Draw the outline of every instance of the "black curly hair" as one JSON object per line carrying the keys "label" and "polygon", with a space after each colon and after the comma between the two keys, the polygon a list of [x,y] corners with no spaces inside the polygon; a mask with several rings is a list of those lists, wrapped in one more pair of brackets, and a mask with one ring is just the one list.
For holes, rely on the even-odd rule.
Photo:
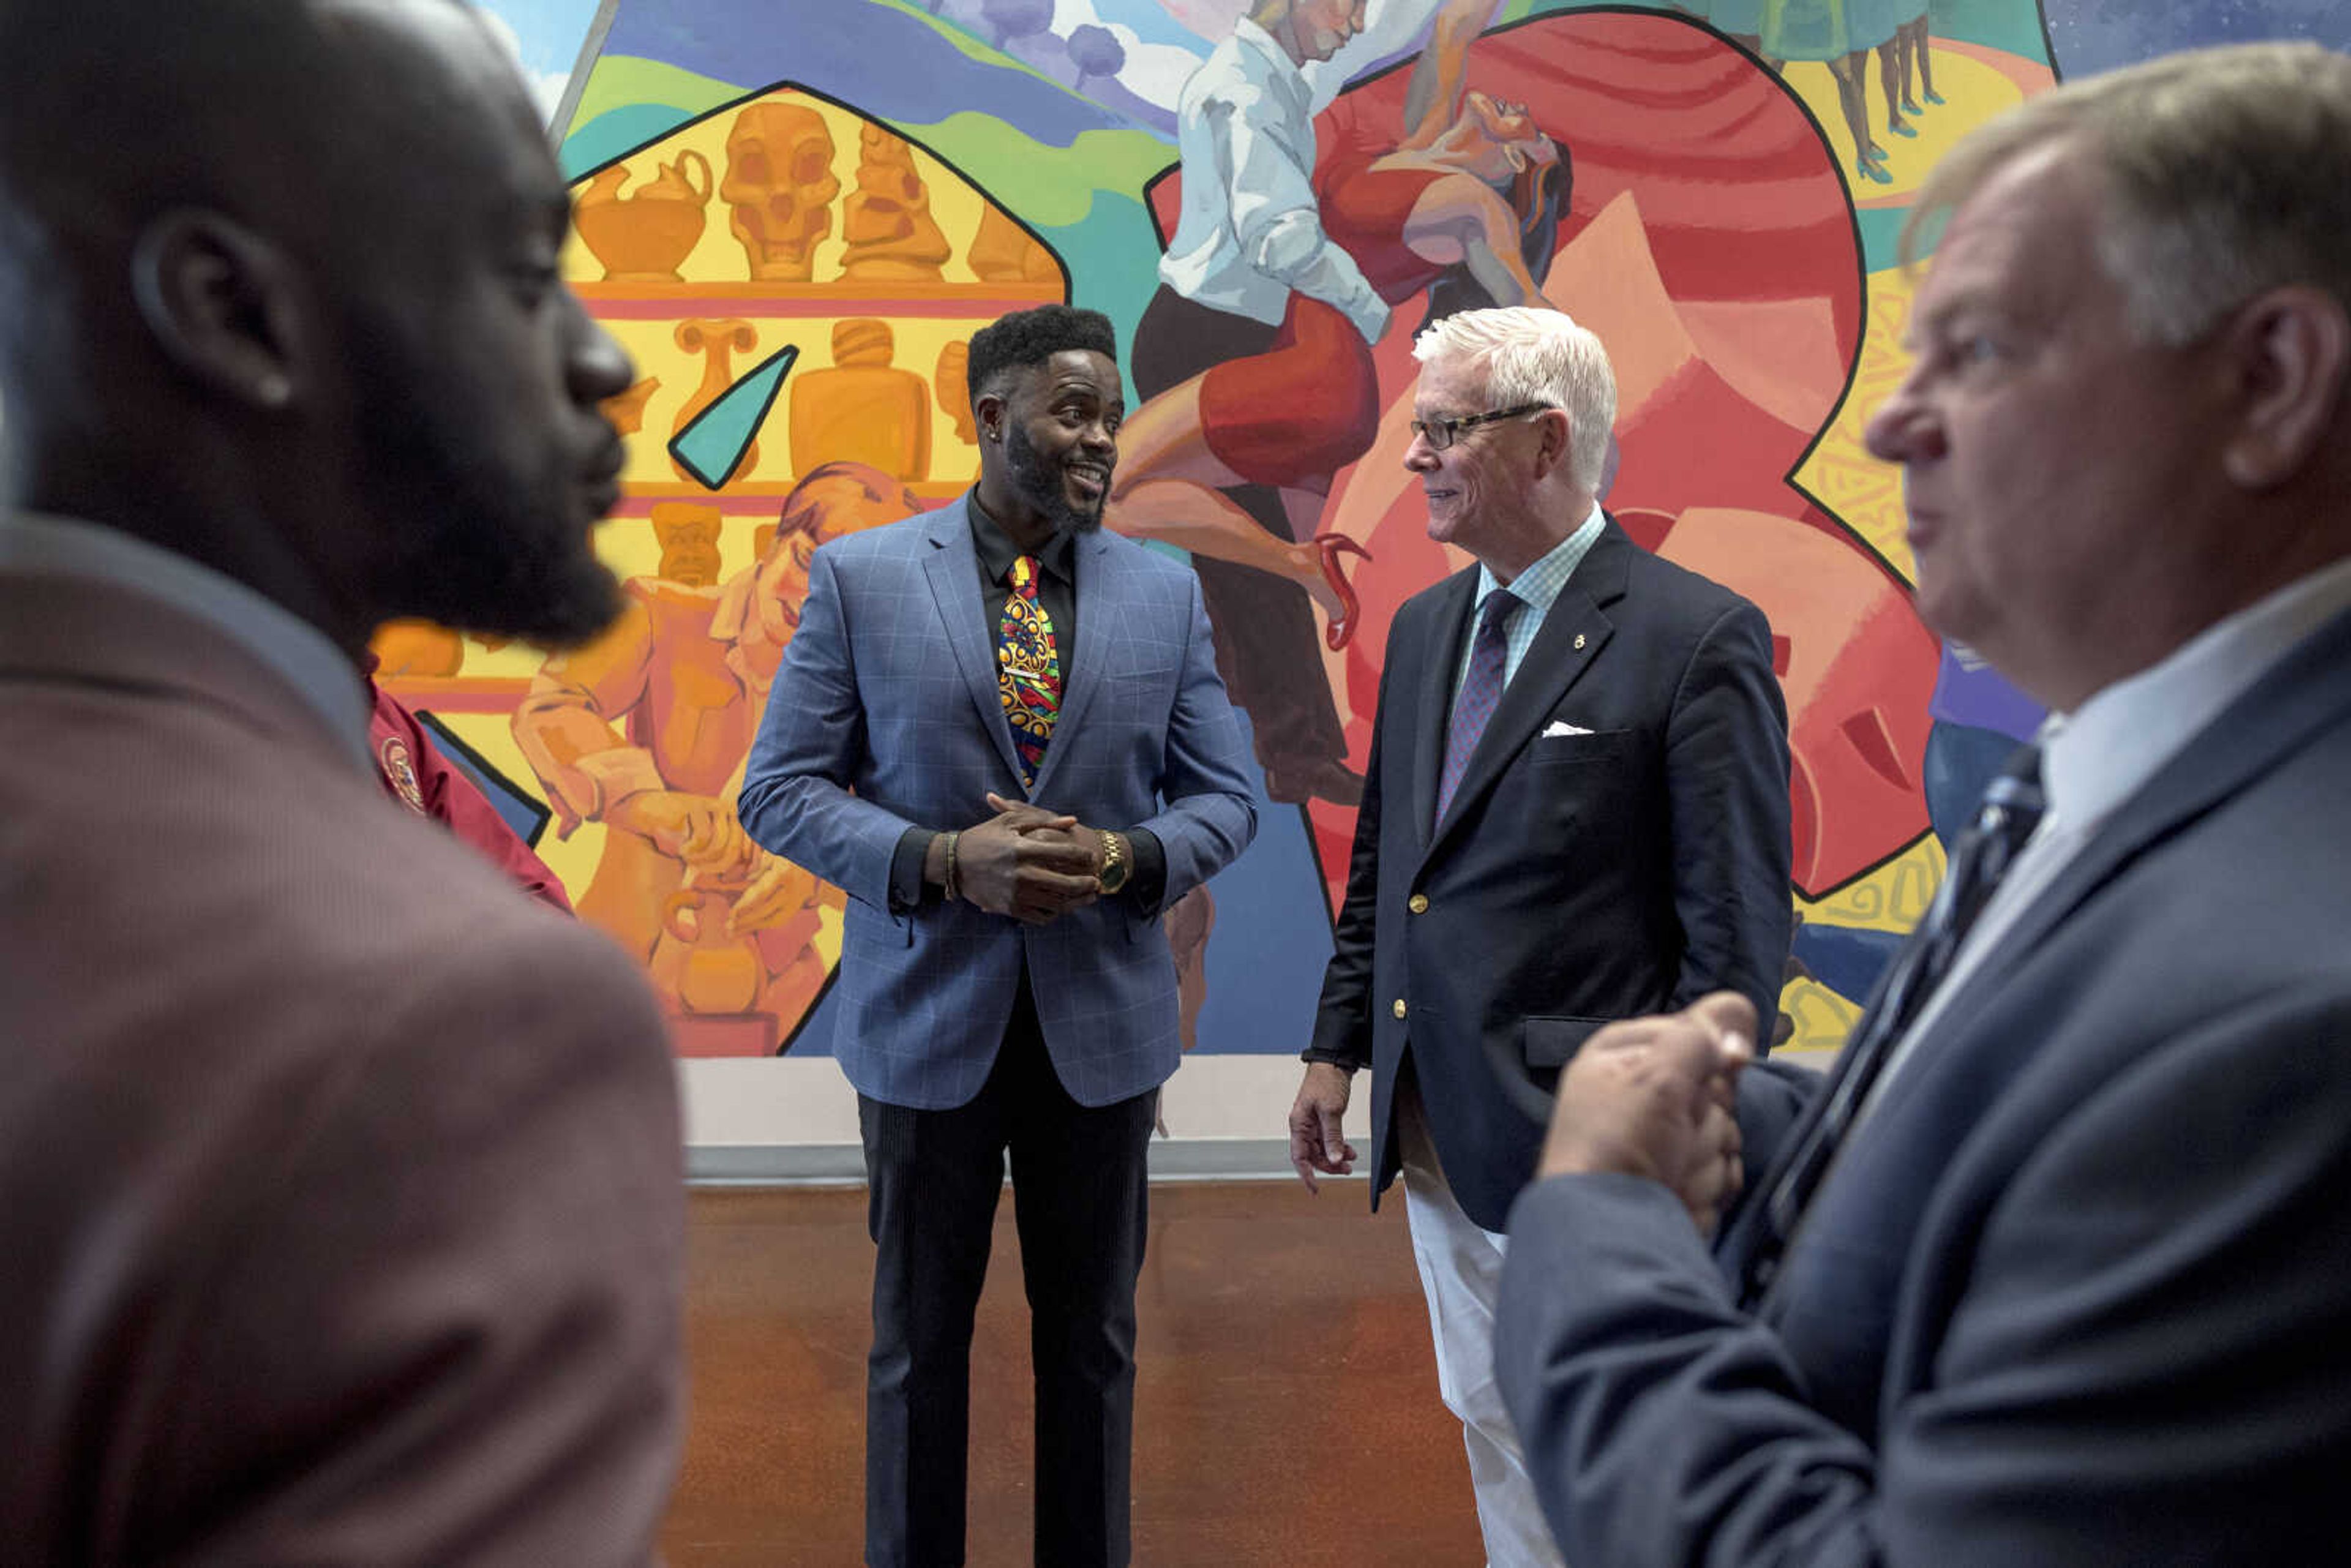
{"label": "black curly hair", "polygon": [[982,396],[998,390],[1000,380],[1016,371],[1047,362],[1055,354],[1070,350],[1092,350],[1116,360],[1115,336],[1110,319],[1098,310],[1050,304],[1005,315],[974,335],[969,341],[967,376],[968,394],[975,406]]}

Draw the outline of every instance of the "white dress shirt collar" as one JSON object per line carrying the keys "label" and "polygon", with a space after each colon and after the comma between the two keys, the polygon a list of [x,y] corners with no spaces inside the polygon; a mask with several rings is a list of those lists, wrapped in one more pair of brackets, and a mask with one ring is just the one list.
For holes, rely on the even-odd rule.
{"label": "white dress shirt collar", "polygon": [[2043,727],[2043,782],[2050,813],[2084,831],[2102,821],[2144,784],[2304,639],[2351,605],[2351,559],[2314,572],[2210,627],[2158,664],[2101,689],[2070,715],[2053,715]]}

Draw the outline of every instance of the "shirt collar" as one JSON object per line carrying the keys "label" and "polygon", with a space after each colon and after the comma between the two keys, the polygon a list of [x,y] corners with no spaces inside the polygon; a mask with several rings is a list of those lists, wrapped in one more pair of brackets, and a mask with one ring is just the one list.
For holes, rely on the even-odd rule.
{"label": "shirt collar", "polygon": [[[1003,582],[1022,551],[979,503],[975,489],[967,507],[976,549],[983,570],[991,583]],[[1070,535],[1057,531],[1033,551],[1041,570],[1067,582],[1074,582],[1070,565],[1071,542]]]}
{"label": "shirt collar", "polygon": [[127,589],[165,603],[201,622],[238,644],[294,687],[361,768],[371,767],[366,737],[371,707],[362,680],[342,652],[319,629],[246,585],[191,559],[114,528],[56,517],[0,513],[0,569],[78,578]]}
{"label": "shirt collar", "polygon": [[2351,558],[2313,572],[2208,628],[2161,662],[2098,691],[2069,715],[2052,715],[2042,729],[2043,787],[2052,811],[2079,831],[2095,825],[2136,791],[2302,641],[2351,605]]}
{"label": "shirt collar", "polygon": [[[1585,520],[1558,545],[1515,577],[1508,586],[1512,594],[1539,612],[1538,619],[1545,615],[1606,526],[1604,514],[1595,500]],[[1480,610],[1492,592],[1505,586],[1481,562],[1476,601]]]}

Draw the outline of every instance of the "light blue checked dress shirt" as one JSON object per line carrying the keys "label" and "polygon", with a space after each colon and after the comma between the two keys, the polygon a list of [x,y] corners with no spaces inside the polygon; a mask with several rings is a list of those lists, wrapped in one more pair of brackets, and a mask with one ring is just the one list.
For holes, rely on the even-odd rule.
{"label": "light blue checked dress shirt", "polygon": [[[1563,541],[1520,573],[1507,588],[1526,606],[1511,617],[1505,634],[1503,685],[1505,691],[1540,631],[1548,612],[1604,528],[1604,517],[1595,502],[1586,520]],[[1481,563],[1471,624],[1474,628],[1489,594],[1505,586]],[[1477,638],[1467,637],[1451,688],[1458,701]]]}

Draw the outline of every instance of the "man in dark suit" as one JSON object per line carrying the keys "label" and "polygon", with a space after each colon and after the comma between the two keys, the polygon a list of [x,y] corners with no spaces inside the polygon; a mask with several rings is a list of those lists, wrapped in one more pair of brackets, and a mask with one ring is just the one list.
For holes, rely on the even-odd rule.
{"label": "man in dark suit", "polygon": [[1405,459],[1427,491],[1430,537],[1470,551],[1479,564],[1414,597],[1399,610],[1390,637],[1347,890],[1301,1088],[1289,1118],[1292,1158],[1304,1180],[1353,1167],[1341,1125],[1355,1069],[1372,1067],[1373,1202],[1401,1169],[1448,1406],[1462,1419],[1489,1558],[1504,1565],[1555,1561],[1490,1373],[1489,1324],[1509,1204],[1533,1172],[1550,1084],[1600,1025],[1730,988],[1763,1009],[1775,1002],[1791,928],[1789,755],[1765,618],[1743,598],[1638,549],[1595,503],[1615,403],[1613,375],[1598,340],[1562,313],[1509,308],[1456,314],[1421,335],[1415,439]]}
{"label": "man in dark suit", "polygon": [[1929,913],[1711,1256],[1699,1230],[1736,1184],[1739,1123],[1765,1098],[1744,1062],[1755,1016],[1736,998],[1595,1037],[1566,1075],[1539,1182],[1513,1211],[1497,1364],[1551,1520],[1571,1558],[1612,1564],[2283,1564],[2338,1559],[2340,1493],[2351,1465],[2351,982],[2343,814],[2351,795],[2351,60],[2314,46],[2263,45],[2192,54],[2065,86],[1980,129],[1938,164],[1912,218],[1944,225],[1910,320],[1917,362],[1868,428],[1872,450],[1904,467],[1920,611],[2057,715],[1989,791]]}
{"label": "man in dark suit", "polygon": [[8,1236],[0,1301],[0,1564],[635,1565],[650,1563],[683,1425],[678,1304],[684,1232],[674,1068],[649,990],[626,959],[593,932],[534,903],[466,845],[384,795],[370,756],[362,652],[380,621],[411,615],[523,638],[584,639],[617,611],[617,586],[589,547],[622,456],[598,402],[631,383],[629,362],[558,281],[566,190],[523,83],[475,16],[446,0],[0,0],[0,384],[8,448],[0,550],[0,1186]]}
{"label": "man in dark suit", "polygon": [[819,548],[799,625],[778,674],[741,790],[740,821],[760,843],[848,892],[834,1053],[858,1091],[877,1254],[867,1427],[867,1562],[890,1568],[963,1562],[969,1343],[1008,1149],[1032,1323],[1037,1398],[1036,1560],[1072,1567],[1128,1562],[1135,1285],[1146,1238],[1146,1155],[1159,1085],[1179,1063],[1178,984],[1159,913],[1241,852],[1256,826],[1238,725],[1219,681],[1196,580],[1186,567],[1099,528],[1124,407],[1111,326],[1101,313],[1052,305],[1005,318],[972,337],[967,371],[982,457],[978,485],[949,507]]}

